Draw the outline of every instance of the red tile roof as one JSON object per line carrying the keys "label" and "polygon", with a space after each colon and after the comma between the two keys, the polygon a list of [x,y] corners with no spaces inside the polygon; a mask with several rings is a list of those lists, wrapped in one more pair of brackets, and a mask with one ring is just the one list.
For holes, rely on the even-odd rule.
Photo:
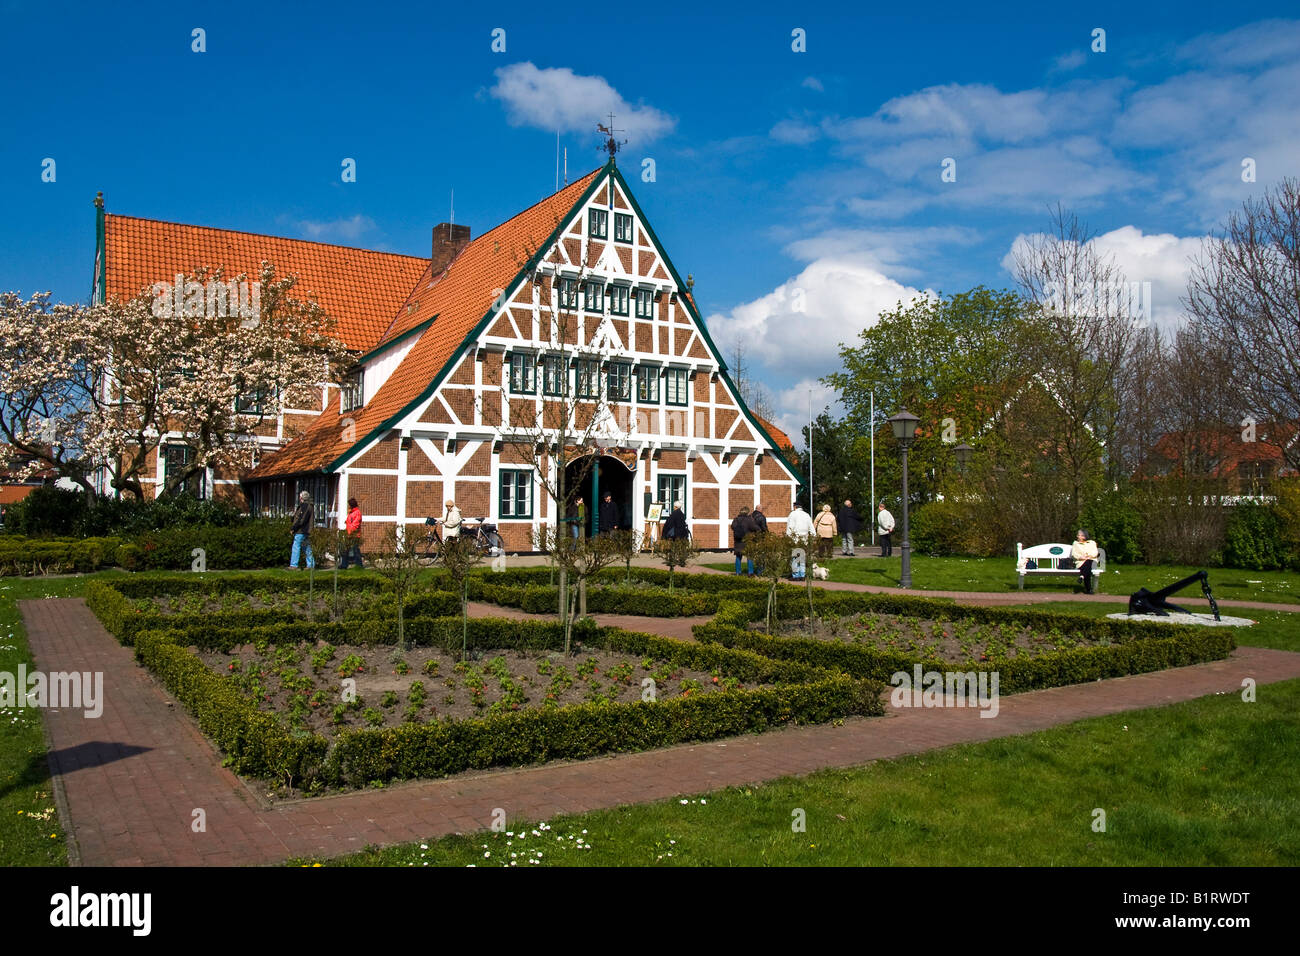
{"label": "red tile roof", "polygon": [[754,413],[754,418],[781,451],[794,451],[794,446],[788,435],[764,418]]}
{"label": "red tile roof", "polygon": [[[496,296],[510,285],[530,256],[542,247],[603,170],[598,169],[470,242],[440,275],[432,275],[428,264],[409,294],[401,302],[380,341],[389,342],[431,318],[437,316],[397,368],[365,407],[342,414],[336,401],[300,437],[266,459],[247,477],[254,479],[305,473],[327,467],[417,400],[429,388],[459,348],[489,312]],[[355,441],[343,440],[348,419],[352,419]]]}
{"label": "red tile roof", "polygon": [[214,228],[171,223],[106,213],[106,295],[125,301],[158,281],[172,282],[176,273],[189,274],[197,268],[224,266],[228,278],[244,272],[256,277],[263,259],[273,263],[278,276],[299,275],[293,294],[299,299],[313,299],[337,322],[335,333],[349,349],[364,351],[376,344],[430,259]]}

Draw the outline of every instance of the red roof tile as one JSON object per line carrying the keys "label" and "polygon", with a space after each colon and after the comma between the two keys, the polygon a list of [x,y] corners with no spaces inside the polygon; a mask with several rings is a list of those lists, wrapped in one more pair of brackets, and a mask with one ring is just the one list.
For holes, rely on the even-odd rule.
{"label": "red roof tile", "polygon": [[278,276],[299,275],[293,294],[299,299],[313,299],[337,322],[335,333],[350,350],[365,351],[374,346],[430,260],[424,258],[372,251],[315,242],[106,214],[106,295],[125,301],[157,282],[172,282],[176,273],[189,274],[197,268],[224,266],[228,277],[245,272],[255,277],[263,260],[272,262]]}
{"label": "red roof tile", "polygon": [[781,451],[794,451],[794,446],[788,435],[764,418],[754,413],[754,418]]}

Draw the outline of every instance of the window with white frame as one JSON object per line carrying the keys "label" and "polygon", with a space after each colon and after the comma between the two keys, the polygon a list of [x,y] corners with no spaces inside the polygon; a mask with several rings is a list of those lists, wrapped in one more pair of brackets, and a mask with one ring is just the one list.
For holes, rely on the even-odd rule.
{"label": "window with white frame", "polygon": [[594,238],[603,239],[607,238],[608,222],[608,215],[605,210],[595,209],[589,209],[589,237]]}
{"label": "window with white frame", "polygon": [[532,518],[532,503],[533,471],[526,469],[501,469],[500,477],[499,515],[501,519]]}
{"label": "window with white frame", "polygon": [[682,501],[684,514],[687,506],[686,491],[686,484],[687,476],[683,474],[669,474],[659,473],[657,481],[658,501],[671,510],[677,501]]}
{"label": "window with white frame", "polygon": [[632,367],[630,363],[620,362],[609,362],[607,376],[608,382],[608,399],[612,401],[631,401],[631,387]]}
{"label": "window with white frame", "polygon": [[364,369],[357,369],[348,375],[342,383],[340,401],[340,408],[342,412],[350,411],[361,407],[363,403],[364,385]]}
{"label": "window with white frame", "polygon": [[633,241],[633,216],[621,213],[615,213],[615,233],[614,237],[616,241],[629,243]]}
{"label": "window with white frame", "polygon": [[604,283],[599,281],[587,281],[584,286],[584,310],[592,312],[604,312]]}
{"label": "window with white frame", "polygon": [[667,405],[686,406],[689,402],[689,370],[672,368],[665,371],[664,386],[665,401]]}
{"label": "window with white frame", "polygon": [[609,290],[610,312],[614,315],[627,316],[629,313],[629,295],[630,291],[628,287],[620,285],[612,285]]}
{"label": "window with white frame", "polygon": [[571,278],[560,278],[558,285],[558,304],[560,308],[578,308],[578,280]]}
{"label": "window with white frame", "polygon": [[534,394],[536,390],[535,375],[535,358],[531,353],[521,352],[513,352],[510,357],[510,392],[518,394]]}
{"label": "window with white frame", "polygon": [[637,318],[653,318],[653,309],[654,293],[652,289],[638,288],[635,292],[635,314]]}
{"label": "window with white frame", "polygon": [[599,398],[599,372],[600,362],[596,359],[579,359],[575,365],[575,393],[578,398]]}
{"label": "window with white frame", "polygon": [[650,366],[641,366],[637,371],[637,402],[659,404],[659,391],[660,371],[658,367]]}
{"label": "window with white frame", "polygon": [[564,396],[568,394],[568,379],[565,358],[561,355],[545,355],[542,359],[542,376],[543,394],[550,396]]}

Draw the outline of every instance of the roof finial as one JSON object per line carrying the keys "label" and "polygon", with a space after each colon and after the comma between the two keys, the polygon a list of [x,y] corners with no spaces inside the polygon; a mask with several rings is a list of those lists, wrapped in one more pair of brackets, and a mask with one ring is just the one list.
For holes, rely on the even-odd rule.
{"label": "roof finial", "polygon": [[606,150],[609,156],[610,165],[615,165],[615,155],[620,148],[626,145],[626,139],[621,143],[617,141],[614,134],[623,130],[614,128],[614,113],[609,114],[609,125],[597,124],[598,131],[605,134],[607,138],[602,148]]}
{"label": "roof finial", "polygon": [[95,207],[100,209],[104,208],[103,191],[97,191],[97,195],[94,201]]}

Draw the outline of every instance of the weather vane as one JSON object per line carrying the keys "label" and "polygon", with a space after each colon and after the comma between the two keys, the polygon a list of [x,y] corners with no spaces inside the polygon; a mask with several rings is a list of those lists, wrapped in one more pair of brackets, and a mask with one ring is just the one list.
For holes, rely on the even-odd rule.
{"label": "weather vane", "polygon": [[618,132],[624,132],[625,130],[614,128],[614,113],[609,113],[609,125],[597,124],[598,131],[606,135],[607,139],[602,148],[608,152],[611,162],[614,162],[615,155],[620,148],[626,145],[627,141],[617,142],[615,135]]}

